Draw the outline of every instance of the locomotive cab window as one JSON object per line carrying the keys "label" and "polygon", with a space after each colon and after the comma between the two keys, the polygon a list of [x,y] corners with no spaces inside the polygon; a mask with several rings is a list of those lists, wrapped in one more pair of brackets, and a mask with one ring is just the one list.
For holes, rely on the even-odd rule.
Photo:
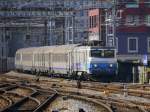
{"label": "locomotive cab window", "polygon": [[91,50],[91,57],[100,58],[114,58],[115,56],[115,51],[113,50]]}
{"label": "locomotive cab window", "polygon": [[91,50],[91,57],[95,57],[98,58],[103,57],[103,51],[101,50]]}
{"label": "locomotive cab window", "polygon": [[112,58],[116,55],[113,54],[115,54],[114,50],[104,50],[104,57],[107,58]]}

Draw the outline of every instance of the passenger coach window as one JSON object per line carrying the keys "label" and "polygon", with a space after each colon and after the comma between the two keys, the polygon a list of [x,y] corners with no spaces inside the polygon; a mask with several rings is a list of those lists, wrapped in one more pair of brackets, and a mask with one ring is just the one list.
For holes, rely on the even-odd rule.
{"label": "passenger coach window", "polygon": [[91,50],[91,57],[99,57],[97,58],[103,57],[103,55],[102,50]]}
{"label": "passenger coach window", "polygon": [[113,58],[114,56],[114,50],[104,50],[104,57],[107,58]]}

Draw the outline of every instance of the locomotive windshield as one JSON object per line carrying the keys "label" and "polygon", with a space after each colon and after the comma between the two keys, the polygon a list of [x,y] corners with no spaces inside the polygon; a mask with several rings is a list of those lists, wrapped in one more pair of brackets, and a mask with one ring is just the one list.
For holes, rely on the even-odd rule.
{"label": "locomotive windshield", "polygon": [[102,50],[91,50],[91,57],[97,57],[98,58],[103,57],[103,53]]}
{"label": "locomotive windshield", "polygon": [[104,57],[107,58],[112,58],[116,55],[113,54],[115,54],[114,50],[104,50]]}
{"label": "locomotive windshield", "polygon": [[115,51],[113,50],[101,50],[97,49],[99,50],[91,50],[91,57],[102,58],[114,58],[115,54]]}

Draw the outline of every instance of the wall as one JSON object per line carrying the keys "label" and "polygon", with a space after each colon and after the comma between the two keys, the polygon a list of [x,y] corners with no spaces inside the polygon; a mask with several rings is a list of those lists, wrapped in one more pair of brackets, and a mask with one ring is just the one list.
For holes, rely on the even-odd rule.
{"label": "wall", "polygon": [[[14,59],[16,51],[21,48],[28,47],[38,46],[42,46],[44,42],[44,28],[34,27],[30,28],[30,31],[28,31],[26,27],[15,28],[11,27],[13,28],[8,28],[4,30],[2,27],[0,30],[0,41],[1,39],[0,44],[0,72],[4,72],[10,70],[14,68]],[[2,37],[5,38],[5,41],[2,41]],[[5,35],[9,36],[9,37],[7,40]],[[3,49],[3,53],[2,52],[2,47]],[[10,33],[5,33],[8,32]],[[2,53],[3,55],[2,57]],[[30,36],[27,36],[28,35]]]}
{"label": "wall", "polygon": [[141,54],[141,55],[145,54],[149,54],[148,51],[148,47],[147,49],[148,45],[148,42],[147,41],[149,37],[150,33],[139,33],[141,32],[137,33],[133,33],[135,32],[129,33],[124,32],[121,32],[117,33],[119,47],[118,48],[118,55],[121,54],[131,54],[133,53],[129,53],[128,50],[128,38],[130,37],[134,37],[138,38],[138,52],[134,54]]}

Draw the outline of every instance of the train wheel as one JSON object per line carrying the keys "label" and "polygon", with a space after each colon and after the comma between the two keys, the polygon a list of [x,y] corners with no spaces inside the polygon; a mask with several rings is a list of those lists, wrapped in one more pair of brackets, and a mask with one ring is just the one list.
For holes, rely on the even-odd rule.
{"label": "train wheel", "polygon": [[76,80],[77,78],[77,72],[73,71],[72,75],[71,76],[73,80]]}
{"label": "train wheel", "polygon": [[52,78],[53,76],[54,78],[55,73],[53,70],[51,73]]}
{"label": "train wheel", "polygon": [[87,72],[82,72],[81,77],[82,80],[88,80]]}

